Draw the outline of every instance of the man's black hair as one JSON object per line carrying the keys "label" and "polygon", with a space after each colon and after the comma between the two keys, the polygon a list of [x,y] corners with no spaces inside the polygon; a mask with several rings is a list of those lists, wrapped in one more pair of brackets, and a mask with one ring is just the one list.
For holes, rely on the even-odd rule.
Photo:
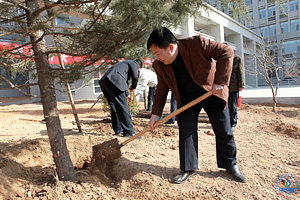
{"label": "man's black hair", "polygon": [[171,31],[165,27],[161,27],[161,28],[154,29],[150,35],[148,39],[147,46],[148,51],[152,45],[159,46],[157,47],[162,48],[164,49],[168,47],[170,43],[177,43],[177,39]]}
{"label": "man's black hair", "polygon": [[142,68],[143,67],[143,63],[140,59],[137,58],[133,60],[139,64],[139,68]]}

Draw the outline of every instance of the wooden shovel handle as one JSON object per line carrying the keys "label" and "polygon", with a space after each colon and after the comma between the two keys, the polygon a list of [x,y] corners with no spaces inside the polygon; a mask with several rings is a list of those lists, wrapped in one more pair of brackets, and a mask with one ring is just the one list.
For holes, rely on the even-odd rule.
{"label": "wooden shovel handle", "polygon": [[133,99],[133,92],[134,91],[130,90],[130,94],[129,107],[129,111],[131,112],[132,103]]}
{"label": "wooden shovel handle", "polygon": [[[212,92],[210,91],[208,92],[187,104],[180,108],[168,115],[163,118],[155,123],[155,126],[158,126],[164,123],[173,117],[184,111],[198,103],[212,95]],[[149,127],[147,128],[135,135],[131,137],[119,145],[120,148],[132,141],[139,137],[143,135],[147,132],[151,130],[151,128]]]}

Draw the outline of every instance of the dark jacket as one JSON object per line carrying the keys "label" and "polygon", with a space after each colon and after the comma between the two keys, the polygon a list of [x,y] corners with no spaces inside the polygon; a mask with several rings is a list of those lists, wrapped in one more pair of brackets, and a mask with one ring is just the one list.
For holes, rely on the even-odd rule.
{"label": "dark jacket", "polygon": [[238,92],[240,88],[244,88],[245,87],[245,83],[244,70],[243,63],[241,57],[237,55],[234,56],[234,57],[232,73],[231,72],[231,77],[229,87],[229,92]]}
{"label": "dark jacket", "polygon": [[[224,100],[224,108],[228,99],[228,88],[233,61],[233,51],[231,47],[221,43],[208,40],[199,35],[192,37],[178,40],[178,47],[188,72],[194,82],[208,91],[211,90],[214,83],[225,86],[223,92],[218,97]],[[178,107],[180,107],[182,103],[174,72],[171,65],[166,65],[156,59],[152,65],[156,72],[158,78],[158,82],[154,98],[154,102],[152,110],[152,114],[161,116],[169,89],[173,92],[176,98]],[[217,59],[217,62],[213,61]]]}
{"label": "dark jacket", "polygon": [[132,60],[126,60],[128,61],[123,61],[114,65],[110,67],[100,80],[99,83],[100,85],[100,82],[107,78],[107,79],[121,91],[128,91],[129,85],[129,81],[131,78],[131,88],[134,89],[137,87],[138,77],[138,72],[139,64],[136,62]]}

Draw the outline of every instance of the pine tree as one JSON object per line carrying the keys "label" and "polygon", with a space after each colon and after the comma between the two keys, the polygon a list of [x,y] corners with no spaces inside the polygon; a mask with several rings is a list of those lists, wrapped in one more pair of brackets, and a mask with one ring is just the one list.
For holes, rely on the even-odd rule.
{"label": "pine tree", "polygon": [[[0,63],[2,69],[13,71],[16,67],[24,71],[35,70],[37,75],[44,115],[51,148],[59,179],[75,181],[76,175],[70,158],[67,149],[60,122],[55,95],[55,81],[59,78],[77,80],[96,70],[108,66],[105,62],[95,68],[94,64],[101,60],[111,60],[111,64],[117,62],[119,58],[131,59],[137,57],[145,57],[149,55],[145,47],[146,40],[152,29],[162,25],[176,27],[187,14],[194,14],[200,6],[204,6],[203,1],[186,0],[174,1],[148,0],[103,0],[25,0],[21,1],[9,0],[1,0],[0,5],[0,37],[15,38],[11,45],[0,51]],[[85,57],[85,59],[70,66],[66,69],[61,69],[50,65],[48,58],[58,54],[64,54]],[[77,16],[85,19],[80,25],[72,23],[69,19],[63,17],[70,15]],[[55,18],[66,21],[67,26],[54,26],[52,22]],[[12,81],[0,75],[1,79],[7,82],[13,87],[24,93],[18,85],[13,85]],[[20,45],[15,45],[25,38],[27,40]],[[46,36],[51,43],[47,45],[45,41]],[[243,0],[235,1],[239,5]],[[55,46],[53,40],[56,40]]]}

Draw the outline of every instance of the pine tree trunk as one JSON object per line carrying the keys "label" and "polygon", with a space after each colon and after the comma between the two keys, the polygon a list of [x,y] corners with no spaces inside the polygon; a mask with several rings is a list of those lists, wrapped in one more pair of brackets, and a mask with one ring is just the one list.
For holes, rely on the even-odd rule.
{"label": "pine tree trunk", "polygon": [[45,53],[46,45],[44,40],[39,40],[42,35],[43,31],[37,27],[39,27],[37,21],[38,19],[37,16],[30,15],[39,8],[38,0],[26,0],[26,4],[31,12],[27,12],[28,24],[32,27],[36,27],[30,34],[30,40],[31,40],[37,69],[38,79],[39,89],[40,87],[41,101],[43,106],[43,110],[47,128],[47,131],[51,148],[51,152],[52,151],[57,173],[60,180],[76,181],[76,174],[71,160],[68,152],[64,135],[62,130],[57,107],[55,91],[54,84],[54,79],[51,73],[50,66],[47,56]]}

